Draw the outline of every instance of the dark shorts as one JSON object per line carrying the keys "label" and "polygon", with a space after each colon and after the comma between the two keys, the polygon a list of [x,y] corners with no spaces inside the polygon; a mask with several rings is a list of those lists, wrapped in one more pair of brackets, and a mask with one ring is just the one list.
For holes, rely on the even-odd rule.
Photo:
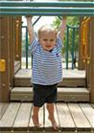
{"label": "dark shorts", "polygon": [[45,103],[55,103],[57,98],[57,84],[51,85],[45,85],[33,84],[33,92],[34,90],[33,96],[33,100],[34,106],[36,106],[40,107]]}

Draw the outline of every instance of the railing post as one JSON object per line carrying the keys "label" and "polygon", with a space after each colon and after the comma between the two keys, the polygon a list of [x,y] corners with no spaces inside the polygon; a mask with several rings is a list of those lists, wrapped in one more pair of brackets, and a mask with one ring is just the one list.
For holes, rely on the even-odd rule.
{"label": "railing post", "polygon": [[67,37],[66,41],[67,39],[66,44],[66,69],[68,69],[68,54],[69,42],[69,28],[67,24]]}
{"label": "railing post", "polygon": [[27,26],[26,28],[26,46],[25,44],[26,48],[26,68],[28,68],[28,35]]}
{"label": "railing post", "polygon": [[72,69],[74,69],[74,50],[75,38],[75,28],[73,28],[72,31],[72,47],[71,51],[72,57]]}

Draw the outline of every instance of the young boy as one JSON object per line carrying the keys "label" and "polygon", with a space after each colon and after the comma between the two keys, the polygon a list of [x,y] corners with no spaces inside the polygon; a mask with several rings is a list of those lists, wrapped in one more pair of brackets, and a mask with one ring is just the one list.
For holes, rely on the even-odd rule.
{"label": "young boy", "polygon": [[34,104],[33,111],[32,119],[35,126],[39,127],[40,126],[38,116],[38,114],[40,107],[44,105],[44,103],[47,103],[47,109],[49,113],[49,120],[50,120],[53,127],[55,129],[57,128],[57,124],[55,120],[54,113],[54,104],[56,100],[57,92],[57,85],[61,80],[62,82],[62,65],[61,56],[60,52],[62,47],[62,41],[64,38],[64,32],[66,25],[66,17],[63,18],[59,33],[57,34],[56,30],[50,26],[46,25],[41,27],[38,32],[38,39],[34,34],[32,24],[32,17],[28,16],[27,17],[27,25],[29,34],[29,38],[31,45],[30,47],[33,58],[32,63],[33,61],[32,72],[32,79],[34,94],[33,100]]}

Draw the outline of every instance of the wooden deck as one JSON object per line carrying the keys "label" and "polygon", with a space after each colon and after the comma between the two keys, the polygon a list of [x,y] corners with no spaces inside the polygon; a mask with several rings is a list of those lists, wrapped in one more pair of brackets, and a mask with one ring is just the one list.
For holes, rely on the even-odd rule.
{"label": "wooden deck", "polygon": [[49,133],[61,131],[59,132],[64,133],[75,133],[73,132],[82,133],[94,133],[94,105],[91,105],[87,103],[79,104],[75,103],[56,103],[55,106],[55,117],[59,127],[58,130],[59,131],[54,131],[49,120],[48,119],[48,113],[45,106],[41,108],[39,113],[41,126],[40,128],[35,128],[32,122],[32,103],[10,103],[8,104],[0,103],[0,109],[1,113],[0,120],[0,133],[10,133],[11,131],[15,133],[23,133],[30,132],[39,133],[43,131]]}

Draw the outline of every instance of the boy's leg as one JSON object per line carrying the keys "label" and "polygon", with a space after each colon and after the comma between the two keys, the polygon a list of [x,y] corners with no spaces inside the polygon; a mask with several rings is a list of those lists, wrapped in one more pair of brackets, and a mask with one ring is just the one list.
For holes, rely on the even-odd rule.
{"label": "boy's leg", "polygon": [[34,126],[39,127],[40,126],[38,117],[39,109],[41,107],[33,106],[33,113],[32,118]]}
{"label": "boy's leg", "polygon": [[42,96],[44,93],[41,88],[42,88],[41,85],[33,84],[33,93],[34,91],[33,96],[33,103],[34,107],[33,105],[33,110],[32,121],[33,119],[34,126],[39,127],[40,127],[39,120],[39,115],[38,117],[39,113],[40,106],[41,108],[43,104],[44,104],[45,100],[43,96]]}
{"label": "boy's leg", "polygon": [[55,122],[54,111],[54,104],[52,103],[47,103],[47,108],[49,115],[49,119],[51,122],[54,129],[57,129],[58,126],[57,125],[56,120]]}

